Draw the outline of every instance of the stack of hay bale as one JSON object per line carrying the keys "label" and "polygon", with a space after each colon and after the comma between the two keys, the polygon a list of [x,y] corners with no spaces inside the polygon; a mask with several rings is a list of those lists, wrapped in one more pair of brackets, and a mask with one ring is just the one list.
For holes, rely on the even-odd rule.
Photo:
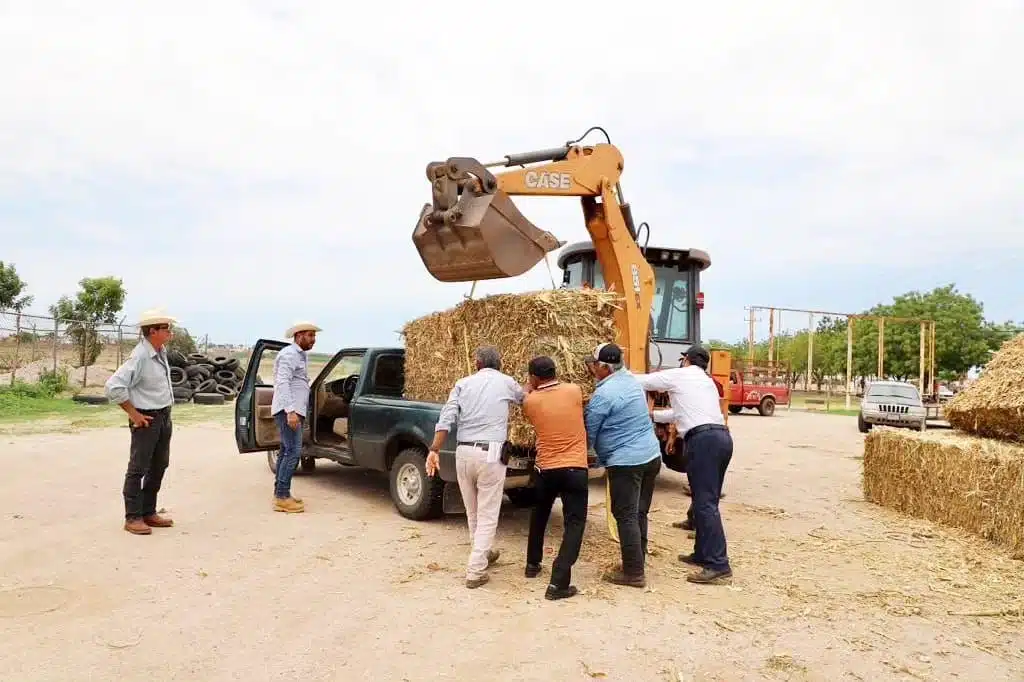
{"label": "stack of hay bale", "polygon": [[[583,361],[599,343],[614,341],[616,337],[613,314],[622,304],[622,297],[613,292],[590,289],[561,289],[519,294],[505,294],[467,300],[452,309],[432,314],[407,323],[402,330],[405,342],[405,395],[409,399],[444,403],[456,381],[474,371],[472,352],[480,345],[494,345],[502,355],[502,370],[523,384],[527,380],[527,363],[536,355],[548,355],[555,361],[560,378],[581,385],[586,400],[593,391],[593,380]],[[509,442],[516,446],[533,447],[535,436],[533,429],[524,419],[518,407],[513,407],[510,415]]]}
{"label": "stack of hay bale", "polygon": [[216,356],[211,358],[199,353],[185,355],[177,351],[170,351],[167,356],[171,367],[170,371],[175,404],[191,402],[207,405],[218,405],[235,398],[245,371],[237,359],[224,356]]}
{"label": "stack of hay bale", "polygon": [[899,432],[884,428],[873,430],[865,439],[863,488],[866,499],[908,514],[970,531],[1018,552],[1024,550],[1024,333],[1005,343],[989,362],[975,383],[958,394],[944,407],[945,416],[956,431]]}

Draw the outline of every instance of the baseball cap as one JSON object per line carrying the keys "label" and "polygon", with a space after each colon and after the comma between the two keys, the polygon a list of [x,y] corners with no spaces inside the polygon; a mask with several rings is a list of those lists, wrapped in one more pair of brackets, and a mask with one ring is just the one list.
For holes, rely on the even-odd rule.
{"label": "baseball cap", "polygon": [[591,361],[606,362],[604,363],[615,364],[622,362],[622,353],[621,349],[617,344],[611,343],[604,343],[597,346],[594,351]]}
{"label": "baseball cap", "polygon": [[710,354],[702,345],[694,344],[689,347],[682,356],[689,359],[692,364],[697,365],[703,368],[706,368],[710,362]]}

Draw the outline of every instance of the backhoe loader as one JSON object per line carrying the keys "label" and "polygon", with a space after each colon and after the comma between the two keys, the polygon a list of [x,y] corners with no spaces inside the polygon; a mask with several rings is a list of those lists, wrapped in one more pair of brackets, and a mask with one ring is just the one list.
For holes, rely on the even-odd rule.
{"label": "backhoe loader", "polygon": [[[618,345],[623,349],[625,364],[637,374],[649,371],[649,348],[655,274],[638,241],[631,208],[625,200],[619,180],[624,167],[624,158],[602,129],[594,127],[578,139],[553,148],[505,156],[496,162],[484,163],[470,157],[454,157],[427,165],[426,174],[432,186],[433,202],[423,206],[412,238],[426,268],[435,279],[444,282],[471,282],[522,275],[566,242],[533,225],[515,206],[510,196],[580,197],[586,227],[603,273],[605,288],[624,294],[626,304],[614,314]],[[607,142],[584,146],[578,143],[595,129],[605,134]],[[617,527],[606,503],[608,533],[618,542]],[[728,379],[728,355],[713,372]],[[489,168],[517,166],[521,168],[495,174]]]}

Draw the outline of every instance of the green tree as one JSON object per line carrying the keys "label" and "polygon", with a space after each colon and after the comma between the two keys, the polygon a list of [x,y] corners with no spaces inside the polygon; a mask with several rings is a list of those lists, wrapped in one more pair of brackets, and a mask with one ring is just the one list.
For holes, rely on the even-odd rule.
{"label": "green tree", "polygon": [[66,326],[67,333],[71,336],[77,350],[79,366],[87,367],[93,364],[99,356],[102,346],[99,338],[98,329],[99,325],[116,323],[118,314],[122,310],[126,293],[121,279],[109,276],[97,278],[85,278],[79,281],[80,289],[75,298],[63,296],[50,309],[51,314]]}
{"label": "green tree", "polygon": [[173,336],[167,345],[170,350],[175,350],[187,356],[197,352],[197,347],[195,341],[186,329],[182,328],[175,328]]}
{"label": "green tree", "polygon": [[[936,352],[936,372],[948,379],[962,377],[970,368],[984,364],[996,336],[991,324],[984,320],[983,304],[970,295],[959,293],[953,283],[925,293],[913,291],[894,297],[892,303],[878,305],[869,310],[867,314],[911,318],[922,318],[935,320]],[[885,322],[884,373],[904,380],[919,375],[920,325],[915,322],[907,323]],[[860,320],[855,328],[857,349],[857,371],[863,376],[873,376],[877,370],[878,346],[878,328],[875,320]]]}
{"label": "green tree", "polygon": [[0,260],[0,310],[7,309],[21,311],[28,307],[33,302],[33,296],[27,295],[23,293],[27,285],[18,274],[14,264],[6,264]]}

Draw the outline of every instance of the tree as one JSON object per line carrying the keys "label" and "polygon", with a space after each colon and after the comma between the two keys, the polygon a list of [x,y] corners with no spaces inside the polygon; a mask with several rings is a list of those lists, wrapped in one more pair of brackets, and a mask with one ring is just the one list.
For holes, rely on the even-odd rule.
{"label": "tree", "polygon": [[[925,293],[913,291],[894,297],[892,304],[877,305],[866,314],[911,318],[922,318],[935,320],[936,349],[935,354],[936,370],[940,375],[950,379],[961,377],[973,367],[984,364],[997,334],[984,318],[983,304],[970,295],[958,292],[953,283]],[[920,327],[918,323],[885,323],[884,372],[901,380],[919,376]],[[872,320],[860,320],[855,328],[856,340],[857,372],[863,376],[872,376],[877,372],[878,334],[877,322]]]}
{"label": "tree", "polygon": [[16,270],[14,264],[5,265],[4,261],[0,261],[0,310],[8,309],[20,312],[29,306],[34,300],[33,296],[23,294],[27,284],[21,279]]}
{"label": "tree", "polygon": [[197,347],[195,341],[186,329],[178,327],[174,331],[173,336],[167,345],[169,350],[175,350],[187,356],[197,352]]}
{"label": "tree", "polygon": [[79,366],[87,367],[96,362],[102,348],[97,328],[103,324],[116,324],[118,314],[122,310],[126,293],[121,278],[109,277],[85,278],[79,281],[80,289],[75,298],[63,296],[50,309],[51,314],[66,326],[67,332],[73,340],[77,350]]}

